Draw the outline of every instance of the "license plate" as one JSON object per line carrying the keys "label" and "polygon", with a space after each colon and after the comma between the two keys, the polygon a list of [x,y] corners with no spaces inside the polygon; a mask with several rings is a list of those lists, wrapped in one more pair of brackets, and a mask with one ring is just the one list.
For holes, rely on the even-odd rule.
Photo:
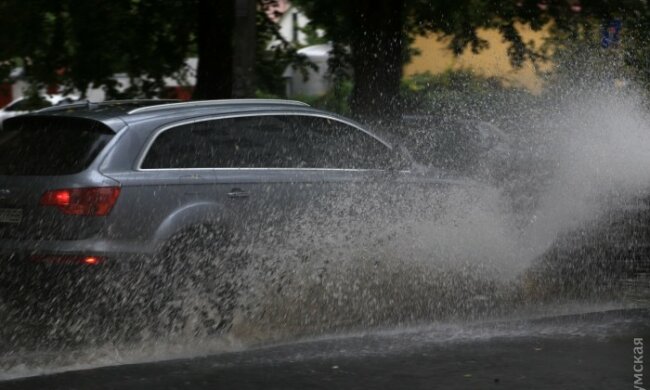
{"label": "license plate", "polygon": [[2,208],[0,211],[0,223],[8,223],[17,224],[22,221],[23,213],[23,209],[16,209]]}

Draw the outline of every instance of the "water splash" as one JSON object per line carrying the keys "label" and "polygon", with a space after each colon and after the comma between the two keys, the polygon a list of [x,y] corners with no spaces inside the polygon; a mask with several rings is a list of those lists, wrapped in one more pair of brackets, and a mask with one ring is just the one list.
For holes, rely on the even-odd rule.
{"label": "water splash", "polygon": [[[276,341],[289,341],[310,336],[382,328],[399,328],[420,324],[469,321],[514,316],[540,304],[529,287],[528,270],[562,236],[598,220],[613,205],[641,195],[650,185],[650,123],[641,94],[606,86],[542,96],[516,113],[495,111],[489,122],[499,124],[515,138],[514,164],[505,181],[482,185],[475,183],[440,193],[410,192],[395,194],[387,205],[379,194],[390,191],[379,183],[373,194],[349,192],[328,199],[325,211],[297,213],[285,222],[263,232],[245,246],[251,261],[244,273],[234,324],[229,333],[216,337],[201,331],[201,322],[195,317],[184,332],[167,337],[140,335],[136,342],[105,341],[113,329],[94,339],[85,334],[86,346],[47,347],[48,343],[22,348],[19,341],[1,352],[0,367],[6,377],[117,363],[233,350]],[[191,306],[203,307],[209,304],[197,296]],[[72,327],[59,324],[68,336]]]}

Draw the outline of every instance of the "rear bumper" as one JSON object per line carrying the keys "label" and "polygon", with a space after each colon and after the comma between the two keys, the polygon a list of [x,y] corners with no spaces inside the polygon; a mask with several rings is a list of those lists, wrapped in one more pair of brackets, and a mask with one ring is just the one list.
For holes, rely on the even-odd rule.
{"label": "rear bumper", "polygon": [[29,240],[0,240],[0,256],[4,258],[9,257],[27,259],[32,256],[51,255],[99,256],[109,259],[114,262],[123,262],[138,261],[145,259],[154,257],[157,250],[155,246],[144,242],[91,239],[86,240],[64,241],[49,241],[45,240],[41,241]]}
{"label": "rear bumper", "polygon": [[[155,252],[141,243],[135,243],[95,240],[89,240],[62,242],[58,241],[20,241],[0,240],[0,301],[5,301],[22,308],[35,305],[65,307],[80,304],[96,305],[100,302],[110,302],[117,292],[138,290],[139,276],[146,273],[148,269],[152,268]],[[60,256],[95,256],[102,257],[102,261],[98,265],[76,264],[59,264],[34,261],[34,257],[53,255]]]}

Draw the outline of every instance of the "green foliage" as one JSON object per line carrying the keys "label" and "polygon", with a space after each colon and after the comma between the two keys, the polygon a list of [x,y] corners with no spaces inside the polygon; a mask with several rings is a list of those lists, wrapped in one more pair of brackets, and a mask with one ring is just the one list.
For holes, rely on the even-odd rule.
{"label": "green foliage", "polygon": [[[403,9],[402,23],[403,37],[407,41],[415,35],[431,32],[439,33],[451,38],[449,48],[458,55],[468,49],[477,52],[488,47],[488,42],[478,37],[477,28],[494,28],[500,31],[505,41],[510,43],[508,50],[513,65],[521,66],[526,59],[538,59],[539,56],[530,42],[524,42],[514,26],[518,22],[529,24],[534,29],[539,29],[559,15],[554,9],[560,5],[552,5],[548,12],[542,11],[538,6],[539,1],[507,2],[495,0],[461,0],[452,2],[444,0],[401,0],[384,2],[391,5],[384,14],[376,14],[378,18],[389,19],[398,15],[398,10]],[[327,33],[327,37],[335,42],[349,45],[355,36],[367,34],[358,23],[358,14],[360,10],[358,3],[341,0],[334,0],[326,2],[315,0],[294,0],[302,8],[312,20],[312,26],[323,28]],[[567,2],[558,2],[567,8]],[[374,39],[368,35],[367,40]],[[404,59],[409,59],[407,54]]]}
{"label": "green foliage", "polygon": [[[29,0],[2,0],[0,4],[0,23],[8,33],[0,35],[0,77],[5,79],[12,68],[20,64],[24,65],[27,78],[38,89],[52,84],[62,85],[66,89],[84,91],[90,86],[104,88],[109,98],[150,97],[163,93],[165,77],[182,79],[187,70],[184,63],[188,56],[195,55],[198,24],[198,0]],[[282,95],[284,86],[281,75],[287,65],[294,64],[301,69],[310,66],[305,57],[297,55],[297,48],[284,40],[268,50],[269,41],[280,38],[276,27],[261,11],[258,16],[257,58],[256,69],[261,90]],[[120,89],[113,77],[117,73],[127,74],[131,86],[125,90]],[[259,0],[260,5],[271,4],[274,0]]]}
{"label": "green foliage", "polygon": [[[565,8],[559,8],[555,13],[554,23],[550,29],[550,37],[540,49],[540,56],[551,60],[554,66],[550,71],[540,72],[548,81],[547,85],[560,88],[569,83],[575,87],[602,84],[610,87],[618,81],[628,82],[633,80],[650,91],[650,40],[647,35],[650,30],[650,6],[643,0],[626,0],[614,2],[603,0],[596,0],[584,4],[580,13],[570,12]],[[621,42],[619,46],[605,49],[601,47],[602,30],[605,24],[615,19],[622,21]]]}
{"label": "green foliage", "polygon": [[497,77],[485,77],[480,75],[469,69],[453,70],[450,69],[442,73],[434,75],[429,72],[415,74],[409,78],[405,80],[404,85],[406,90],[417,93],[434,94],[438,92],[446,90],[467,93],[477,93],[502,89],[506,89],[503,85],[503,80]]}
{"label": "green foliage", "polygon": [[[410,108],[413,92],[425,84],[479,87],[461,74],[447,74],[436,80],[418,76],[408,81],[408,88],[400,87],[401,67],[413,54],[409,44],[418,33],[434,32],[450,38],[450,49],[458,55],[467,49],[478,53],[489,44],[477,35],[479,28],[496,28],[508,45],[508,54],[513,65],[520,66],[527,60],[537,62],[552,58],[558,69],[574,69],[572,74],[594,70],[580,67],[586,57],[611,73],[637,79],[650,88],[650,7],[645,0],[604,0],[582,1],[580,11],[570,6],[575,2],[564,0],[532,0],[514,1],[484,0],[358,0],[293,0],[294,4],[302,9],[313,20],[304,30],[310,44],[333,41],[334,51],[329,65],[333,84],[340,87],[321,99],[326,106],[345,112],[350,100],[355,110],[368,107],[380,116],[394,108]],[[5,80],[13,67],[24,66],[25,73],[36,89],[53,84],[85,91],[88,86],[103,87],[110,97],[154,96],[160,94],[166,77],[181,77],[185,71],[184,60],[196,52],[198,29],[198,0],[1,0],[0,5],[0,23],[6,33],[0,36],[0,78]],[[256,70],[259,93],[280,96],[284,95],[284,82],[280,76],[287,66],[294,66],[303,73],[313,65],[297,53],[298,47],[280,37],[277,27],[261,11],[257,17]],[[601,23],[614,18],[623,19],[623,44],[620,49],[605,51],[598,49]],[[519,22],[539,30],[552,22],[551,39],[541,48],[523,40],[515,27]],[[122,72],[131,79],[131,88],[121,91],[112,76]],[[258,0],[261,10],[276,0]],[[561,81],[562,71],[551,76]],[[322,38],[316,34],[317,29],[326,32]],[[432,96],[418,92],[418,97]],[[279,42],[269,48],[271,41]]]}
{"label": "green foliage", "polygon": [[[525,89],[509,87],[500,79],[495,77],[486,77],[469,70],[449,70],[440,74],[422,73],[416,74],[403,80],[400,89],[399,101],[404,113],[446,116],[456,118],[476,119],[478,117],[486,117],[498,107],[504,109],[508,107],[524,106],[536,98],[532,93]],[[351,115],[349,102],[352,91],[352,81],[345,79],[333,85],[332,89],[322,96],[298,96],[294,98],[305,102],[315,107],[345,115]],[[258,97],[278,97],[261,95]]]}
{"label": "green foliage", "polygon": [[5,0],[0,3],[0,23],[10,33],[0,36],[0,62],[16,66],[20,60],[24,65],[27,77],[34,84],[41,85],[58,84],[83,91],[89,86],[104,87],[110,95],[117,95],[115,81],[111,79],[115,73],[125,73],[132,79],[134,94],[149,96],[157,93],[162,86],[163,77],[170,76],[181,68],[190,45],[193,19],[187,15],[194,15],[193,1],[120,0],[109,1],[103,0],[36,0],[27,2],[18,0]]}
{"label": "green foliage", "polygon": [[525,89],[509,87],[499,78],[483,76],[469,70],[449,70],[440,74],[421,73],[414,75],[403,82],[401,92],[405,112],[437,116],[441,118],[471,119],[488,118],[496,111],[506,112],[508,108],[523,107],[537,98]]}
{"label": "green foliage", "polygon": [[305,36],[306,46],[309,46],[328,43],[328,38],[320,33],[321,31],[312,24],[308,24],[299,30],[306,35]]}
{"label": "green foliage", "polygon": [[302,101],[314,107],[338,113],[342,115],[350,115],[350,109],[349,102],[353,87],[351,80],[341,80],[335,84],[328,92],[321,96],[298,96],[294,99]]}
{"label": "green foliage", "polygon": [[413,38],[419,34],[434,32],[450,38],[450,49],[457,55],[469,49],[476,53],[488,47],[488,43],[479,37],[477,31],[481,28],[493,28],[498,30],[505,41],[509,43],[508,52],[512,65],[519,67],[527,60],[537,61],[542,57],[531,42],[525,42],[515,27],[516,23],[527,23],[534,29],[540,29],[553,18],[552,12],[545,12],[538,7],[538,1],[506,2],[494,0],[460,0],[452,2],[444,0],[390,0],[372,1],[366,0],[354,2],[339,0],[325,1],[313,0],[294,0],[311,18],[314,27],[322,28],[338,50],[334,51],[330,65],[336,77],[347,77],[346,69],[352,69],[354,86],[351,98],[354,111],[361,115],[384,116],[394,116],[404,109],[401,104],[399,83],[401,79],[402,67],[414,53],[410,48]]}
{"label": "green foliage", "polygon": [[316,70],[316,66],[309,61],[307,57],[298,53],[299,48],[295,43],[287,41],[279,32],[279,26],[268,18],[262,6],[258,14],[257,35],[256,68],[257,84],[258,90],[257,95],[285,96],[285,80],[281,77],[285,69],[290,66],[303,73],[305,79],[309,68]]}
{"label": "green foliage", "polygon": [[648,33],[650,30],[650,8],[647,3],[644,3],[637,13],[635,13],[633,18],[624,20],[623,43],[625,47],[623,58],[626,65],[633,70],[634,75],[641,84],[645,86],[646,90],[650,91],[650,37]]}

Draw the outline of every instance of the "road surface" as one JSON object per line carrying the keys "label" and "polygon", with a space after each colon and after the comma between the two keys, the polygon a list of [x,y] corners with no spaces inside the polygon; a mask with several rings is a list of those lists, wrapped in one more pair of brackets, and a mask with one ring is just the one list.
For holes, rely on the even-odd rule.
{"label": "road surface", "polygon": [[[650,308],[620,310],[528,320],[485,323],[460,326],[426,327],[415,329],[393,330],[313,340],[190,359],[115,366],[0,382],[0,389],[372,389],[616,389],[633,388],[633,344],[635,339],[643,339],[646,351],[650,350]],[[645,372],[644,386],[650,387],[650,370]]]}

